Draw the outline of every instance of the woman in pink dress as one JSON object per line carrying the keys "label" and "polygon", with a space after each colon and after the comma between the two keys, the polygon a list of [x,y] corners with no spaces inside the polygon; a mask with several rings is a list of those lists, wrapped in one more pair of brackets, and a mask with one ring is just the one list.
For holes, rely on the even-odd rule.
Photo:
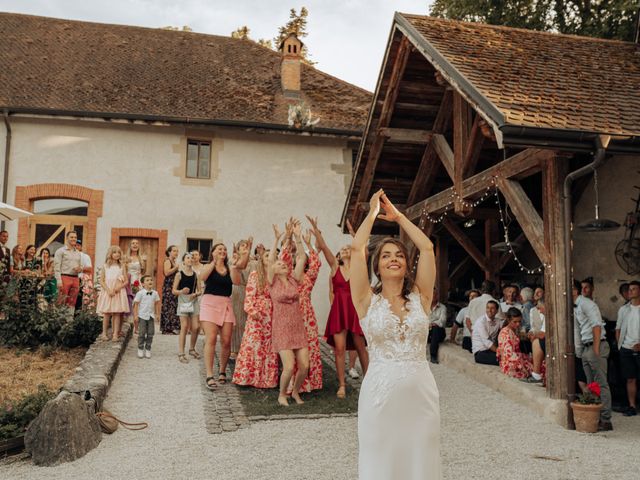
{"label": "woman in pink dress", "polygon": [[108,331],[110,320],[112,321],[112,340],[117,342],[120,329],[121,316],[130,313],[127,295],[125,287],[127,280],[127,273],[126,266],[122,257],[122,252],[119,246],[111,246],[108,250],[103,268],[100,275],[100,281],[101,289],[97,301],[96,309],[97,313],[103,316],[103,326],[101,339],[108,340]]}
{"label": "woman in pink dress", "polygon": [[306,261],[306,255],[302,246],[300,221],[293,220],[292,230],[295,240],[297,254],[295,268],[292,272],[284,261],[277,259],[276,255],[278,244],[283,235],[274,224],[275,244],[269,254],[267,276],[273,306],[272,317],[272,350],[280,355],[282,363],[282,370],[278,403],[284,406],[288,406],[287,389],[296,365],[298,369],[293,384],[292,398],[299,404],[303,403],[299,393],[302,384],[307,375],[309,367],[309,353],[307,337],[300,302],[299,285],[303,278]]}
{"label": "woman in pink dress", "polygon": [[[319,273],[321,262],[318,254],[311,243],[311,236],[312,232],[310,229],[302,238],[306,245],[309,255],[303,278],[299,285],[300,303],[302,311],[309,348],[309,372],[300,389],[300,392],[309,392],[322,389],[323,385],[322,374],[322,362],[320,350],[317,320],[311,300],[311,294]],[[285,247],[281,253],[281,259],[291,268],[293,263],[289,249]],[[292,391],[294,383],[290,382],[288,389],[288,394]]]}
{"label": "woman in pink dress", "polygon": [[324,240],[317,224],[317,219],[306,216],[311,224],[318,243],[318,247],[323,253],[331,269],[331,291],[330,295],[331,307],[325,331],[328,344],[334,347],[336,368],[339,384],[339,388],[336,394],[338,398],[345,398],[346,394],[345,369],[345,356],[346,350],[356,350],[365,375],[368,367],[368,355],[363,332],[351,298],[349,279],[350,275],[350,264],[351,248],[348,244],[341,249],[336,259]]}
{"label": "woman in pink dress", "polygon": [[237,356],[232,382],[238,385],[251,386],[258,388],[273,388],[277,386],[278,380],[278,354],[273,352],[271,343],[272,331],[272,319],[271,315],[272,307],[266,271],[268,264],[269,251],[262,251],[255,271],[251,272],[247,280],[244,304],[244,309],[247,314],[245,329]]}
{"label": "woman in pink dress", "polygon": [[507,314],[507,319],[504,327],[500,332],[498,338],[498,345],[496,353],[500,367],[503,373],[511,377],[519,379],[527,378],[531,375],[532,369],[532,363],[530,357],[520,351],[520,339],[518,333],[520,329],[522,318],[522,314],[517,308],[510,308]]}

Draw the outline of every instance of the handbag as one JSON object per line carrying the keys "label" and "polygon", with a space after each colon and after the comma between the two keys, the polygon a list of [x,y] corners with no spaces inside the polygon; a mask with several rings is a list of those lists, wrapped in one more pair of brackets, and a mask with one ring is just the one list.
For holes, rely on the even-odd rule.
{"label": "handbag", "polygon": [[120,424],[125,428],[131,430],[140,430],[144,429],[148,427],[148,423],[144,422],[134,423],[128,423],[121,420],[114,416],[113,414],[106,410],[104,410],[96,413],[97,418],[100,425],[101,430],[105,433],[110,434],[114,433],[117,429]]}
{"label": "handbag", "polygon": [[193,313],[195,309],[194,302],[193,300],[189,300],[191,301],[183,302],[179,303],[179,314],[182,314]]}

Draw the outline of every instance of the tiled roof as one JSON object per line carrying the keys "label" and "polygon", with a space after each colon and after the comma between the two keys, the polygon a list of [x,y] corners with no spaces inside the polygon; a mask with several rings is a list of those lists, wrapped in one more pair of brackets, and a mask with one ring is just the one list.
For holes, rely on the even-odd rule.
{"label": "tiled roof", "polygon": [[409,26],[445,60],[438,67],[454,71],[493,106],[502,119],[494,119],[498,124],[627,135],[640,135],[640,46],[632,43],[558,34],[528,30],[453,21],[425,16],[398,14],[396,20]]}
{"label": "tiled roof", "polygon": [[[16,14],[0,13],[0,107],[166,117],[282,125],[287,125],[288,102],[281,93],[280,55],[253,42],[226,37],[168,30],[73,21]],[[313,116],[321,118],[317,128],[357,131],[363,130],[371,100],[371,93],[303,64],[301,76],[302,99],[310,106]]]}

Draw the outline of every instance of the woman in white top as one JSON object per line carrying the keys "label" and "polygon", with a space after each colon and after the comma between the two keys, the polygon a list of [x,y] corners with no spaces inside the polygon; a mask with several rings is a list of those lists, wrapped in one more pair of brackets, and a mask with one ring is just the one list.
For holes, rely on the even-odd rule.
{"label": "woman in white top", "polygon": [[[361,480],[384,480],[393,479],[412,480],[441,479],[439,393],[425,354],[429,329],[428,313],[431,306],[435,276],[435,259],[432,243],[424,233],[395,208],[380,189],[370,200],[370,212],[358,230],[352,244],[350,285],[353,302],[359,317],[367,341],[369,353],[369,367],[362,383],[358,408],[359,474]],[[385,211],[379,217],[384,220],[397,223],[415,245],[420,254],[414,281],[408,262],[407,248],[397,239],[387,238],[380,243],[373,256],[373,269],[380,282],[371,290],[365,251],[372,228],[381,208]]]}
{"label": "woman in white top", "polygon": [[130,280],[132,285],[137,281],[139,282],[141,278],[146,272],[146,256],[141,252],[140,247],[139,240],[136,239],[132,239],[129,246],[126,259],[127,263],[127,268],[130,276]]}

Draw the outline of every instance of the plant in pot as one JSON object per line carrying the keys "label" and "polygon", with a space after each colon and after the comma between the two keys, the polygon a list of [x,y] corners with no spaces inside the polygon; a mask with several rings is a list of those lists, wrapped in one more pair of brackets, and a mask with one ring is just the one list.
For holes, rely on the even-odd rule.
{"label": "plant in pot", "polygon": [[577,397],[577,400],[571,403],[576,430],[580,432],[591,433],[597,432],[602,406],[600,385],[596,382],[592,382],[587,385],[587,389]]}

